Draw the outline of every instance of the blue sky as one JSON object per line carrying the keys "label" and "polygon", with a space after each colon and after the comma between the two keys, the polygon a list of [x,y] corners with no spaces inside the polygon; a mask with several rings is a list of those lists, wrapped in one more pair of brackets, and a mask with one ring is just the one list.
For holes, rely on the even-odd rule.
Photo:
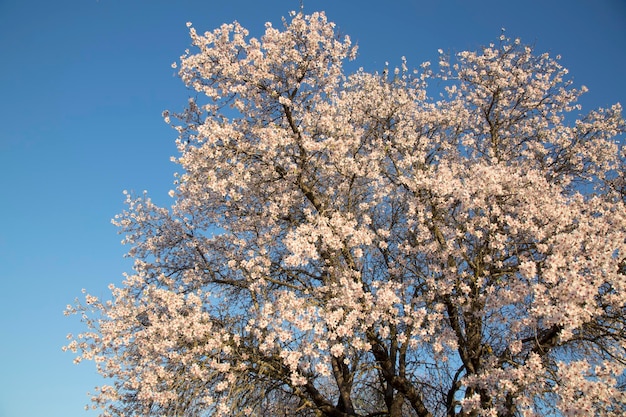
{"label": "blue sky", "polygon": [[[258,36],[267,20],[279,24],[281,16],[299,7],[299,0],[202,0],[38,0],[0,0],[0,281],[0,417],[65,417],[97,415],[82,408],[89,401],[85,393],[100,383],[92,363],[72,365],[72,355],[61,351],[67,332],[79,333],[82,328],[77,320],[63,316],[63,310],[83,289],[106,298],[108,282],[121,283],[123,272],[131,268],[110,219],[124,208],[122,190],[148,191],[156,201],[166,205],[176,167],[168,160],[175,152],[175,133],[161,119],[163,109],[180,110],[189,94],[170,66],[190,44],[185,22],[192,21],[199,31],[210,30],[224,22],[239,21]],[[438,48],[451,52],[476,48],[497,39],[503,26],[509,35],[535,45],[539,51],[560,54],[576,85],[586,84],[590,91],[582,101],[585,110],[626,101],[626,2],[622,0],[527,0],[523,1],[477,0],[350,1],[306,0],[306,11],[322,10],[360,46],[357,66],[379,71],[387,61],[396,66],[404,54],[412,67],[436,58]]]}

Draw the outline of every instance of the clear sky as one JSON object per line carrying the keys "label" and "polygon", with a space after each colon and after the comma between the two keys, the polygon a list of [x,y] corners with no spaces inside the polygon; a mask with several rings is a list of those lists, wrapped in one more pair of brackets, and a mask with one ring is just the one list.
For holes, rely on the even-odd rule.
{"label": "clear sky", "polygon": [[[83,289],[107,299],[107,283],[119,283],[131,264],[122,257],[125,250],[110,219],[124,208],[122,190],[148,191],[156,201],[166,205],[176,167],[168,160],[175,152],[175,132],[162,121],[161,114],[164,109],[180,110],[189,94],[170,66],[190,44],[185,23],[190,20],[199,31],[210,30],[222,23],[238,20],[257,37],[268,20],[278,25],[282,16],[299,7],[299,0],[0,0],[0,319],[0,417],[53,417],[96,416],[82,409],[88,401],[87,392],[100,382],[91,363],[72,365],[73,354],[61,352],[67,332],[79,333],[82,328],[77,319],[63,317],[63,310]],[[399,1],[305,0],[305,11],[324,10],[340,29],[360,45],[357,66],[380,71],[386,61],[397,66],[403,54],[414,67],[426,60],[436,61],[438,47],[451,53],[497,41],[503,26],[509,36],[535,45],[539,51],[560,54],[576,85],[586,84],[590,91],[582,101],[585,110],[626,101],[626,0],[457,0]]]}

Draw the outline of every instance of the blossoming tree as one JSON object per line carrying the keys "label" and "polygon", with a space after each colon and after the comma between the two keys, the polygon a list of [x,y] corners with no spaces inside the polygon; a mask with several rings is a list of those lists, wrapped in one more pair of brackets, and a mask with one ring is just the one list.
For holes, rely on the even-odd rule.
{"label": "blossoming tree", "polygon": [[[280,30],[268,23],[261,39],[252,38],[237,22],[200,35],[190,24],[194,50],[181,57],[179,76],[196,94],[183,112],[164,116],[179,132],[180,169],[170,209],[158,207],[146,196],[127,196],[127,210],[116,218],[136,265],[121,287],[112,287],[112,301],[102,301],[90,295],[67,311],[81,314],[88,328],[67,344],[80,360],[90,358],[113,384],[99,388],[93,399],[106,415],[125,416],[445,416],[623,415],[625,411],[626,206],[624,202],[623,157],[617,140],[625,129],[619,105],[581,115],[576,100],[585,89],[573,89],[558,61],[503,36],[496,45],[441,58],[437,72],[427,64],[412,72],[405,65],[392,71],[343,73],[342,63],[356,55],[348,37],[340,38],[323,13],[292,13]],[[429,83],[440,89],[433,100]]]}

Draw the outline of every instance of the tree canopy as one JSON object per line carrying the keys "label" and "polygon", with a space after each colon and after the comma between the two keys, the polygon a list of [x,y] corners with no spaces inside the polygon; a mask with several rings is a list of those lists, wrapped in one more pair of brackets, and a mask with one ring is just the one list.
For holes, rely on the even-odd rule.
{"label": "tree canopy", "polygon": [[268,24],[259,40],[236,22],[202,34],[189,24],[194,49],[181,56],[178,75],[194,94],[183,111],[163,114],[178,132],[178,174],[170,209],[156,206],[147,195],[127,195],[127,210],[114,219],[136,264],[107,302],[90,295],[67,310],[82,315],[88,329],[67,344],[79,360],[92,359],[112,384],[100,387],[93,400],[106,416],[420,416],[510,416],[577,415],[620,416],[625,412],[626,319],[626,225],[624,151],[619,142],[625,126],[619,105],[583,113],[576,100],[586,89],[575,89],[559,61],[503,34],[495,44],[449,56],[442,53],[436,70],[428,62],[411,71],[407,64],[373,73],[360,69],[347,75],[342,64],[356,56],[356,47],[321,13],[291,13],[280,29]]}

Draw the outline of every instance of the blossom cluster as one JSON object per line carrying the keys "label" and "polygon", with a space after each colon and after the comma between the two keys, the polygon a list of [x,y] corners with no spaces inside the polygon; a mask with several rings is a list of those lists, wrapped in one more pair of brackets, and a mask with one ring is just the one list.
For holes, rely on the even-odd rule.
{"label": "blossom cluster", "polygon": [[[107,415],[266,415],[417,416],[452,415],[535,416],[546,414],[616,416],[625,413],[626,325],[626,219],[623,148],[618,141],[625,129],[619,105],[581,115],[577,100],[586,89],[574,89],[559,61],[503,36],[498,44],[441,58],[439,73],[426,64],[411,72],[406,62],[394,71],[344,73],[343,62],[354,57],[357,49],[320,13],[292,13],[280,29],[268,23],[263,36],[255,39],[237,22],[201,34],[189,23],[194,50],[185,52],[177,66],[182,81],[198,94],[181,113],[166,112],[165,119],[178,131],[179,166],[172,208],[157,207],[148,197],[127,195],[127,210],[114,219],[135,262],[134,271],[106,302],[89,295],[67,311],[81,315],[89,330],[71,339],[66,348],[77,353],[77,360],[93,360],[113,385],[100,387],[93,400]],[[434,100],[430,85],[444,88],[443,95]]]}

